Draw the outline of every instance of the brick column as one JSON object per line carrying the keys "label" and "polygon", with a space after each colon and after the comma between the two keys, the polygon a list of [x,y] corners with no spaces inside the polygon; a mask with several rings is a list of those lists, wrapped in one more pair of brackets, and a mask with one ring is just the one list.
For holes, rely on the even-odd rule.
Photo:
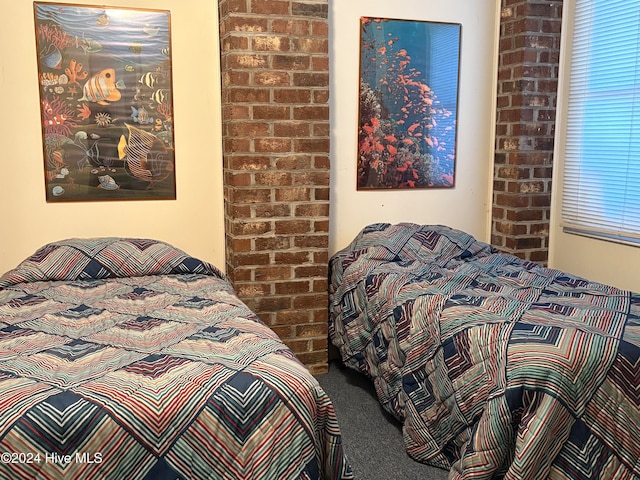
{"label": "brick column", "polygon": [[526,259],[546,264],[548,257],[548,242],[552,169],[562,7],[562,0],[502,0],[498,72],[496,142],[491,242],[500,249]]}
{"label": "brick column", "polygon": [[313,373],[327,372],[327,290],[329,189],[329,119],[328,0],[219,0],[221,47],[224,187],[227,273],[243,301],[288,344]]}

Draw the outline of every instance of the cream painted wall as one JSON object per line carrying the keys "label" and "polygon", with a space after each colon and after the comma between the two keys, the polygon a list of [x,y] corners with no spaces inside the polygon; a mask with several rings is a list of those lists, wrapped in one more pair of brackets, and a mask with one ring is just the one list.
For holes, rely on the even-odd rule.
{"label": "cream painted wall", "polygon": [[565,124],[564,120],[568,90],[567,85],[569,70],[562,67],[569,65],[572,32],[570,19],[574,18],[575,0],[568,0],[563,3],[563,36],[561,40],[560,76],[554,161],[554,174],[552,190],[552,208],[551,212],[549,266],[562,270],[599,282],[634,291],[640,292],[640,248],[566,233],[562,229],[562,190]]}
{"label": "cream painted wall", "polygon": [[[45,197],[33,9],[33,0],[14,0],[3,3],[3,26],[0,30],[0,138],[3,146],[0,163],[0,200],[2,207],[0,215],[0,273],[7,271],[46,242],[72,237],[123,236],[154,238],[166,241],[195,256],[224,268],[224,225],[223,212],[218,18],[217,2],[209,0],[191,0],[187,2],[160,0],[153,1],[153,8],[171,10],[177,197],[176,201],[137,201],[46,204]],[[143,0],[103,0],[102,5],[150,8],[150,2]]]}
{"label": "cream painted wall", "polygon": [[[467,231],[481,240],[488,241],[490,237],[490,213],[494,142],[497,57],[500,2],[495,0],[452,0],[446,1],[426,0],[418,2],[414,0],[330,0],[331,156],[330,255],[346,246],[363,227],[371,223],[408,221],[423,224],[444,224]],[[359,63],[359,32],[361,16],[462,23],[457,149],[456,184],[455,189],[444,189],[405,191],[356,191],[356,167]]]}

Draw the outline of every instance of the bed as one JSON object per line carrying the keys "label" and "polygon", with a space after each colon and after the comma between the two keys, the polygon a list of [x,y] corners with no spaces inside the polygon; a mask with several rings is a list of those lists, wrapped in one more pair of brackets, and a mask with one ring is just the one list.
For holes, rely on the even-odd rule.
{"label": "bed", "polygon": [[351,468],[343,454],[340,432],[331,400],[288,347],[241,302],[223,274],[213,266],[192,257],[164,242],[144,239],[100,238],[64,240],[46,245],[0,278],[0,479],[53,479],[70,478],[103,479],[352,479]]}
{"label": "bed", "polygon": [[330,336],[344,364],[370,377],[383,408],[401,421],[406,452],[416,460],[450,470],[449,479],[640,479],[640,295],[586,280],[507,255],[461,231],[444,226],[378,223],[365,227],[348,246],[330,258]]}

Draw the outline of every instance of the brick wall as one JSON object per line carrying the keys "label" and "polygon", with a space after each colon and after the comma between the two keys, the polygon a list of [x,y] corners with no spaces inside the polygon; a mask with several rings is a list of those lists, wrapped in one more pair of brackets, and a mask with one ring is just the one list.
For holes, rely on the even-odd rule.
{"label": "brick wall", "polygon": [[492,243],[502,250],[532,261],[547,263],[553,150],[562,7],[562,0],[502,0],[500,32],[497,98],[496,144],[492,220]]}
{"label": "brick wall", "polygon": [[219,0],[221,47],[226,264],[227,273],[239,295],[293,350],[314,374],[327,371],[327,291],[329,188],[329,119],[328,0]]}

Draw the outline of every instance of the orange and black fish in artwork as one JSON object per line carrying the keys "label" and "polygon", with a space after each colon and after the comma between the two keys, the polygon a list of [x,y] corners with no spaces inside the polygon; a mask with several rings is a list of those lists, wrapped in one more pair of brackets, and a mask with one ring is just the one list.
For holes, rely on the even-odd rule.
{"label": "orange and black fish in artwork", "polygon": [[122,80],[116,81],[116,76],[114,68],[107,68],[97,73],[88,79],[83,88],[83,97],[78,101],[84,101],[95,102],[101,105],[107,105],[111,102],[115,102],[121,99],[121,93],[119,89],[126,88]]}

